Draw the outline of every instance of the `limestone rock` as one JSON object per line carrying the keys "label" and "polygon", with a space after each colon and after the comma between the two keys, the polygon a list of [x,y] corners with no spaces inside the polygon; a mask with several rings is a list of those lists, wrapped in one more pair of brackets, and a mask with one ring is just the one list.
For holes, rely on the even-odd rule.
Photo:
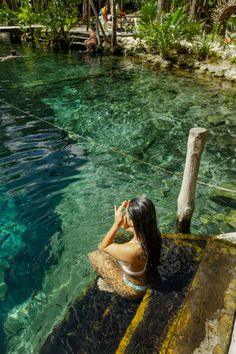
{"label": "limestone rock", "polygon": [[225,222],[227,223],[236,229],[236,210],[231,210],[227,216],[226,215]]}
{"label": "limestone rock", "polygon": [[207,121],[214,126],[217,126],[225,123],[226,122],[226,118],[224,116],[220,115],[211,115],[207,117]]}
{"label": "limestone rock", "polygon": [[194,67],[197,73],[200,74],[204,74],[208,72],[208,64],[203,63],[199,62],[196,62]]}
{"label": "limestone rock", "polygon": [[216,189],[212,191],[210,195],[210,199],[221,205],[231,207],[229,208],[236,209],[236,185],[235,185],[231,183],[223,183],[223,184],[218,187],[221,187],[225,189]]}
{"label": "limestone rock", "polygon": [[46,297],[44,293],[43,292],[39,292],[34,296],[33,296],[23,303],[14,307],[8,314],[8,316],[4,324],[4,330],[7,335],[12,335],[10,334],[16,333],[20,331],[29,324],[31,323],[32,319],[35,315],[35,312],[39,311],[42,304],[46,302]]}
{"label": "limestone rock", "polygon": [[29,313],[30,307],[28,302],[26,302],[21,305],[19,305],[13,308],[9,313],[6,321],[4,324],[4,330],[7,334],[11,334],[19,332],[29,321],[30,319]]}
{"label": "limestone rock", "polygon": [[226,71],[224,76],[225,76],[226,79],[230,81],[236,81],[236,69],[230,69]]}
{"label": "limestone rock", "polygon": [[223,77],[226,70],[227,69],[221,66],[216,65],[208,64],[208,69],[209,73],[210,73],[217,77]]}

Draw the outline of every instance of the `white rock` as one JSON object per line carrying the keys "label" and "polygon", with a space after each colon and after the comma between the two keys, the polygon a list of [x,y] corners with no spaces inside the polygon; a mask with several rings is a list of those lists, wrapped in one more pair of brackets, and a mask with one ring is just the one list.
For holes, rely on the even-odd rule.
{"label": "white rock", "polygon": [[236,81],[236,69],[230,69],[226,71],[224,75],[226,79],[232,81]]}
{"label": "white rock", "polygon": [[201,64],[203,65],[199,65],[201,66],[196,70],[197,73],[202,74],[206,73],[208,69],[207,65]]}
{"label": "white rock", "polygon": [[217,77],[223,77],[224,75],[224,73],[226,69],[223,67],[215,65],[208,65],[208,71],[212,74]]}

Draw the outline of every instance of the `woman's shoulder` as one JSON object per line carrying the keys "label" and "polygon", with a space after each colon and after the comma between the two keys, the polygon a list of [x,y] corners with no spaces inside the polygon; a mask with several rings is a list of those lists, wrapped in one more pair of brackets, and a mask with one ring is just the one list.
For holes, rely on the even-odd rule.
{"label": "woman's shoulder", "polygon": [[141,256],[145,253],[141,245],[139,244],[141,243],[128,242],[124,244],[123,244],[125,248],[126,248],[128,252],[129,250],[130,255],[133,255],[134,257]]}

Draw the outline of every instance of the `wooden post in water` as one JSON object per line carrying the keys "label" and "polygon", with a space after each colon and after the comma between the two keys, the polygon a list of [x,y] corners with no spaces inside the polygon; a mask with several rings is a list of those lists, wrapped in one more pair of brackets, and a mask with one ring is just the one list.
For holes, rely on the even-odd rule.
{"label": "wooden post in water", "polygon": [[201,155],[205,145],[206,137],[206,128],[192,128],[189,133],[187,148],[187,152],[184,173],[180,192],[177,203],[178,207],[176,227],[176,231],[182,233],[190,233],[190,227],[192,215],[195,207],[195,196],[196,186],[198,174],[200,163]]}

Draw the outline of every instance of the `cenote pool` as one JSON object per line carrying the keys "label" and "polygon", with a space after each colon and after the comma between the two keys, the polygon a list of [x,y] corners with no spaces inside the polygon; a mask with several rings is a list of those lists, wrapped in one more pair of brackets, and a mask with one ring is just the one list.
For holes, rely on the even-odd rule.
{"label": "cenote pool", "polygon": [[[1,353],[33,353],[39,347],[42,340],[63,315],[66,308],[95,277],[88,263],[86,254],[95,247],[112,222],[114,204],[144,194],[154,201],[157,208],[160,228],[164,232],[175,232],[176,203],[181,184],[181,176],[184,166],[189,128],[200,126],[208,129],[207,142],[201,163],[199,181],[208,184],[228,187],[235,190],[236,165],[235,160],[236,138],[236,89],[229,85],[218,82],[200,80],[164,72],[153,71],[131,60],[107,57],[94,57],[72,53],[66,54],[35,50],[29,47],[18,47],[21,58],[0,62],[0,215],[1,230],[0,235],[0,331]],[[234,231],[236,198],[199,183],[197,190],[196,209],[192,222],[192,233],[206,235]],[[1,41],[0,56],[8,54],[11,48],[9,42]],[[149,165],[140,163],[145,160]]]}

